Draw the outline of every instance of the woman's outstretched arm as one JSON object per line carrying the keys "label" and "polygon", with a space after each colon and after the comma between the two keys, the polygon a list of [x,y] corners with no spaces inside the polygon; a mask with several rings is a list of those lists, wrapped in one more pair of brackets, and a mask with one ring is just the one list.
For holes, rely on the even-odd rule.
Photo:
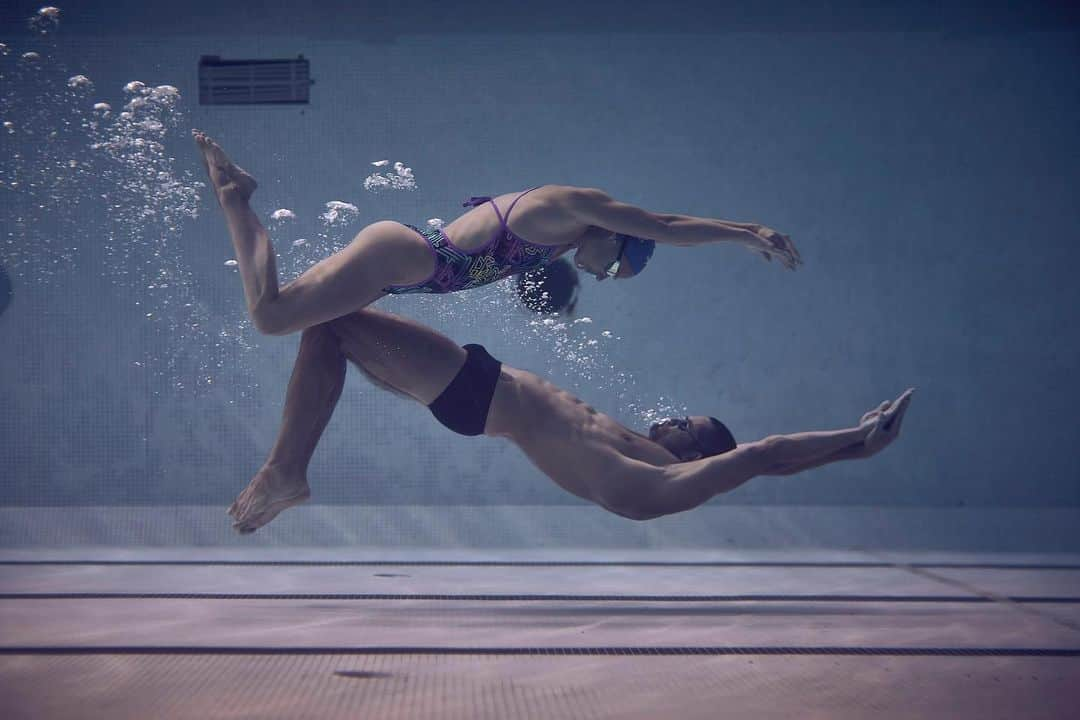
{"label": "woman's outstretched arm", "polygon": [[568,205],[577,218],[586,224],[604,228],[611,231],[653,240],[658,243],[681,246],[692,246],[722,242],[733,242],[764,254],[768,260],[775,256],[793,271],[802,262],[801,257],[789,237],[763,225],[669,213],[655,213],[633,205],[616,200],[603,191],[595,188],[568,188]]}

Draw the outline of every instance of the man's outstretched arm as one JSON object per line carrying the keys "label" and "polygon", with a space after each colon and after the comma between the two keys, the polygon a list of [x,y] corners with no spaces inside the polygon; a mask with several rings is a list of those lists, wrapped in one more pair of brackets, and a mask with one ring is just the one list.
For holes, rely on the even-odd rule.
{"label": "man's outstretched arm", "polygon": [[768,469],[762,474],[772,476],[784,476],[797,474],[815,468],[842,460],[863,459],[870,456],[863,442],[840,450],[827,457],[819,459],[780,465]]}
{"label": "man's outstretched arm", "polygon": [[638,519],[648,519],[684,511],[699,506],[716,495],[732,491],[754,477],[773,474],[786,474],[831,462],[831,458],[862,442],[872,427],[868,425],[842,430],[771,436],[759,441],[739,445],[732,451],[698,460],[679,463],[662,468],[662,476],[642,496]]}
{"label": "man's outstretched arm", "polygon": [[897,438],[914,390],[910,388],[895,400],[864,416],[860,426],[841,430],[770,436],[762,440],[738,446],[731,452],[660,468],[665,476],[645,491],[640,491],[642,502],[636,509],[635,519],[648,519],[689,509],[698,506],[717,494],[733,490],[754,477],[773,474],[791,474],[839,460],[871,457],[885,448]]}

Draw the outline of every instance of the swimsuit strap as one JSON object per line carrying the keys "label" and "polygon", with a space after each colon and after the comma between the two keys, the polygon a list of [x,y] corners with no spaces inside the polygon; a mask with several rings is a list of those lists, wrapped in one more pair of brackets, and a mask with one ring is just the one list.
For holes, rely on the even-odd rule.
{"label": "swimsuit strap", "polygon": [[[536,186],[520,194],[511,204],[507,211],[506,217],[508,219],[511,212],[517,201],[521,199],[523,196],[536,189],[541,186]],[[505,220],[503,224],[505,228]],[[497,212],[497,206],[496,209]]]}
{"label": "swimsuit strap", "polygon": [[[464,207],[475,207],[486,202],[491,202],[505,232],[510,232],[506,222],[499,210],[492,197],[488,196],[472,196],[461,205]],[[507,211],[506,218],[508,218],[511,211],[518,200],[525,195],[542,186],[536,186],[520,194],[511,204]]]}

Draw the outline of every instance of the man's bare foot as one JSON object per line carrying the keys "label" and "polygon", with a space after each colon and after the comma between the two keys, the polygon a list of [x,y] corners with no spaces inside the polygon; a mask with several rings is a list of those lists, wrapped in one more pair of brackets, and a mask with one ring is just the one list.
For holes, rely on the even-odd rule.
{"label": "man's bare foot", "polygon": [[305,477],[285,473],[276,467],[265,466],[259,470],[246,488],[240,493],[227,512],[236,520],[232,527],[241,534],[248,534],[268,523],[282,511],[290,507],[304,502],[310,498],[310,490]]}
{"label": "man's bare foot", "polygon": [[202,132],[193,129],[192,134],[202,154],[202,159],[213,187],[220,203],[224,204],[229,201],[238,201],[247,202],[257,186],[255,179],[249,174],[237,166],[229,159],[220,146]]}
{"label": "man's bare foot", "polygon": [[870,428],[863,443],[865,449],[866,457],[876,454],[894,441],[898,437],[903,418],[909,405],[915,389],[911,387],[893,402],[884,402],[879,408],[864,415],[860,426]]}

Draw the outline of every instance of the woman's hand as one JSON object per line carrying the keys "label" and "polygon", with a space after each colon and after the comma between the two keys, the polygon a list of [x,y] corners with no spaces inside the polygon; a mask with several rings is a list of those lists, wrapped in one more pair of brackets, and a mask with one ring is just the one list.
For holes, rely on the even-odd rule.
{"label": "woman's hand", "polygon": [[769,262],[774,256],[781,260],[788,269],[794,270],[802,263],[801,256],[789,237],[763,225],[752,225],[749,234],[747,246],[750,250],[762,253]]}

